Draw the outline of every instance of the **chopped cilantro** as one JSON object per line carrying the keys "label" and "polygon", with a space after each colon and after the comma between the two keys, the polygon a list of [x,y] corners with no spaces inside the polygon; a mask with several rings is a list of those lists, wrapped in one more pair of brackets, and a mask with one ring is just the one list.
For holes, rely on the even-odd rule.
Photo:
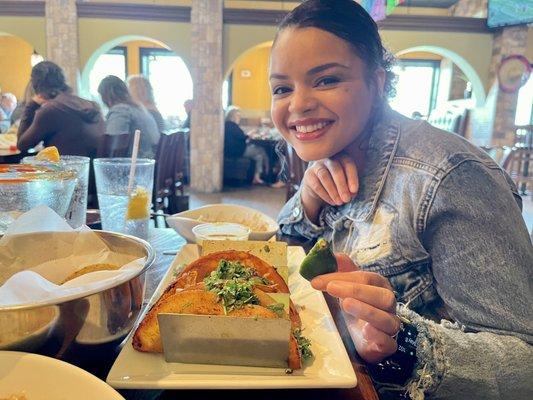
{"label": "chopped cilantro", "polygon": [[309,339],[305,338],[302,334],[301,329],[297,329],[293,331],[293,333],[296,339],[298,347],[298,349],[303,360],[309,359],[309,358],[313,357],[313,354],[310,347],[311,347],[311,343]]}
{"label": "chopped cilantro", "polygon": [[217,268],[208,276],[203,280],[207,289],[216,293],[218,300],[222,302],[223,307],[226,314],[236,308],[242,308],[248,304],[259,304],[259,300],[253,292],[254,284],[272,284],[269,280],[258,275],[256,270],[252,268],[246,268],[239,262],[234,262],[225,260],[221,260]]}
{"label": "chopped cilantro", "polygon": [[280,318],[284,316],[284,304],[282,303],[273,303],[275,304],[268,305],[267,308],[272,311],[276,313]]}

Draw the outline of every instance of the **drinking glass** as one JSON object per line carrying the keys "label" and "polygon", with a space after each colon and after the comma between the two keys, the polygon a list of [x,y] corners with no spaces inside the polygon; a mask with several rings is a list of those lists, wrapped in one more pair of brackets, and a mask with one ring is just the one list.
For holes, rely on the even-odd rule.
{"label": "drinking glass", "polygon": [[38,166],[18,164],[10,165],[0,165],[0,234],[4,234],[9,225],[23,213],[30,210],[39,205],[45,205],[49,207],[62,217],[64,217],[69,206],[77,179],[74,171],[58,169],[52,169],[42,166]]}
{"label": "drinking glass", "polygon": [[[148,227],[150,216],[150,204],[153,188],[154,170],[155,160],[147,159],[137,159],[134,180],[131,192],[144,193],[147,202],[139,201],[139,197],[128,197],[128,187],[131,162],[131,158],[101,158],[93,160],[96,181],[96,185],[102,225],[102,229],[129,234],[144,239],[148,237]],[[129,202],[136,210],[132,212],[132,208],[128,209]],[[139,207],[145,208],[139,211]]]}
{"label": "drinking glass", "polygon": [[[78,228],[86,223],[87,200],[90,163],[90,158],[88,157],[67,155],[61,155],[59,164],[57,164],[67,170],[73,170],[77,176],[77,181],[69,208],[66,213],[65,218],[72,228]],[[28,157],[24,157],[22,162],[26,164],[37,165],[52,165],[51,163],[38,160],[33,156]]]}

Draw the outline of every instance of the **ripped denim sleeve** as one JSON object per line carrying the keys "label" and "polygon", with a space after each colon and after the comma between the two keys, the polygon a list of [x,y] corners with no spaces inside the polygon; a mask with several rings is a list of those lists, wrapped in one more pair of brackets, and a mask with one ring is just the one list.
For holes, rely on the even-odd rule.
{"label": "ripped denim sleeve", "polygon": [[475,400],[507,399],[520,400],[533,399],[533,346],[516,337],[488,332],[465,332],[460,325],[444,320],[438,324],[423,318],[404,306],[400,306],[397,313],[406,318],[416,325],[418,331],[417,344],[417,363],[412,377],[404,388],[392,387],[379,389],[384,398],[395,398],[402,392],[407,393],[412,400],[436,399]]}
{"label": "ripped denim sleeve", "polygon": [[281,233],[286,235],[306,238],[307,239],[316,239],[323,235],[324,231],[324,224],[322,216],[319,219],[319,226],[310,221],[306,215],[301,201],[300,190],[285,204],[278,217],[278,221]]}

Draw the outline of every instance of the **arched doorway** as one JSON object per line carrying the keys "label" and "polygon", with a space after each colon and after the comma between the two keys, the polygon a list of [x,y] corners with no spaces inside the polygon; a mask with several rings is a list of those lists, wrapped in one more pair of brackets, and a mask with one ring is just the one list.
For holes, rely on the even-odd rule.
{"label": "arched doorway", "polygon": [[81,79],[82,85],[82,92],[85,96],[94,100],[100,101],[97,89],[99,83],[106,75],[114,75],[126,80],[128,76],[141,74],[149,79],[154,90],[154,96],[159,110],[167,122],[169,127],[177,126],[187,117],[183,105],[186,100],[192,98],[193,92],[192,78],[189,69],[184,60],[165,44],[152,38],[136,35],[129,35],[119,37],[107,42],[98,48],[91,56],[84,67]]}
{"label": "arched doorway", "polygon": [[231,104],[241,108],[245,124],[263,118],[269,117],[271,96],[268,80],[268,66],[272,41],[268,41],[256,45],[243,52],[231,65],[226,72],[222,90],[223,103],[224,107]]}
{"label": "arched doorway", "polygon": [[[400,51],[395,55],[400,59],[395,71],[400,73],[400,79],[397,85],[398,92],[403,91],[410,94],[403,99],[395,98],[398,104],[402,103],[405,110],[408,106],[409,99],[413,99],[413,86],[420,90],[421,84],[428,86],[428,82],[422,84],[422,80],[428,81],[433,78],[433,87],[430,101],[429,111],[448,101],[469,99],[472,107],[484,105],[486,96],[483,84],[479,76],[471,65],[463,57],[452,51],[438,46],[417,46]],[[401,73],[411,69],[404,75],[406,82],[401,82]],[[394,98],[390,103],[395,103]]]}
{"label": "arched doorway", "polygon": [[32,64],[42,60],[34,50],[34,46],[23,39],[9,33],[0,31],[0,92],[5,93],[13,93],[19,101],[23,99],[25,89],[30,79]]}

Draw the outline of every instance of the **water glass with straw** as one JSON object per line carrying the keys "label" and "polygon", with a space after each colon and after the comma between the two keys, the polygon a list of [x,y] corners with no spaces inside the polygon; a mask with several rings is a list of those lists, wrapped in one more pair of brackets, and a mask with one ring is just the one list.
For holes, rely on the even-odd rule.
{"label": "water glass with straw", "polygon": [[147,239],[150,213],[150,202],[153,185],[155,160],[137,158],[139,143],[140,132],[136,130],[134,138],[132,158],[117,158],[95,159],[94,164],[97,190],[103,229],[130,234],[145,239]]}

